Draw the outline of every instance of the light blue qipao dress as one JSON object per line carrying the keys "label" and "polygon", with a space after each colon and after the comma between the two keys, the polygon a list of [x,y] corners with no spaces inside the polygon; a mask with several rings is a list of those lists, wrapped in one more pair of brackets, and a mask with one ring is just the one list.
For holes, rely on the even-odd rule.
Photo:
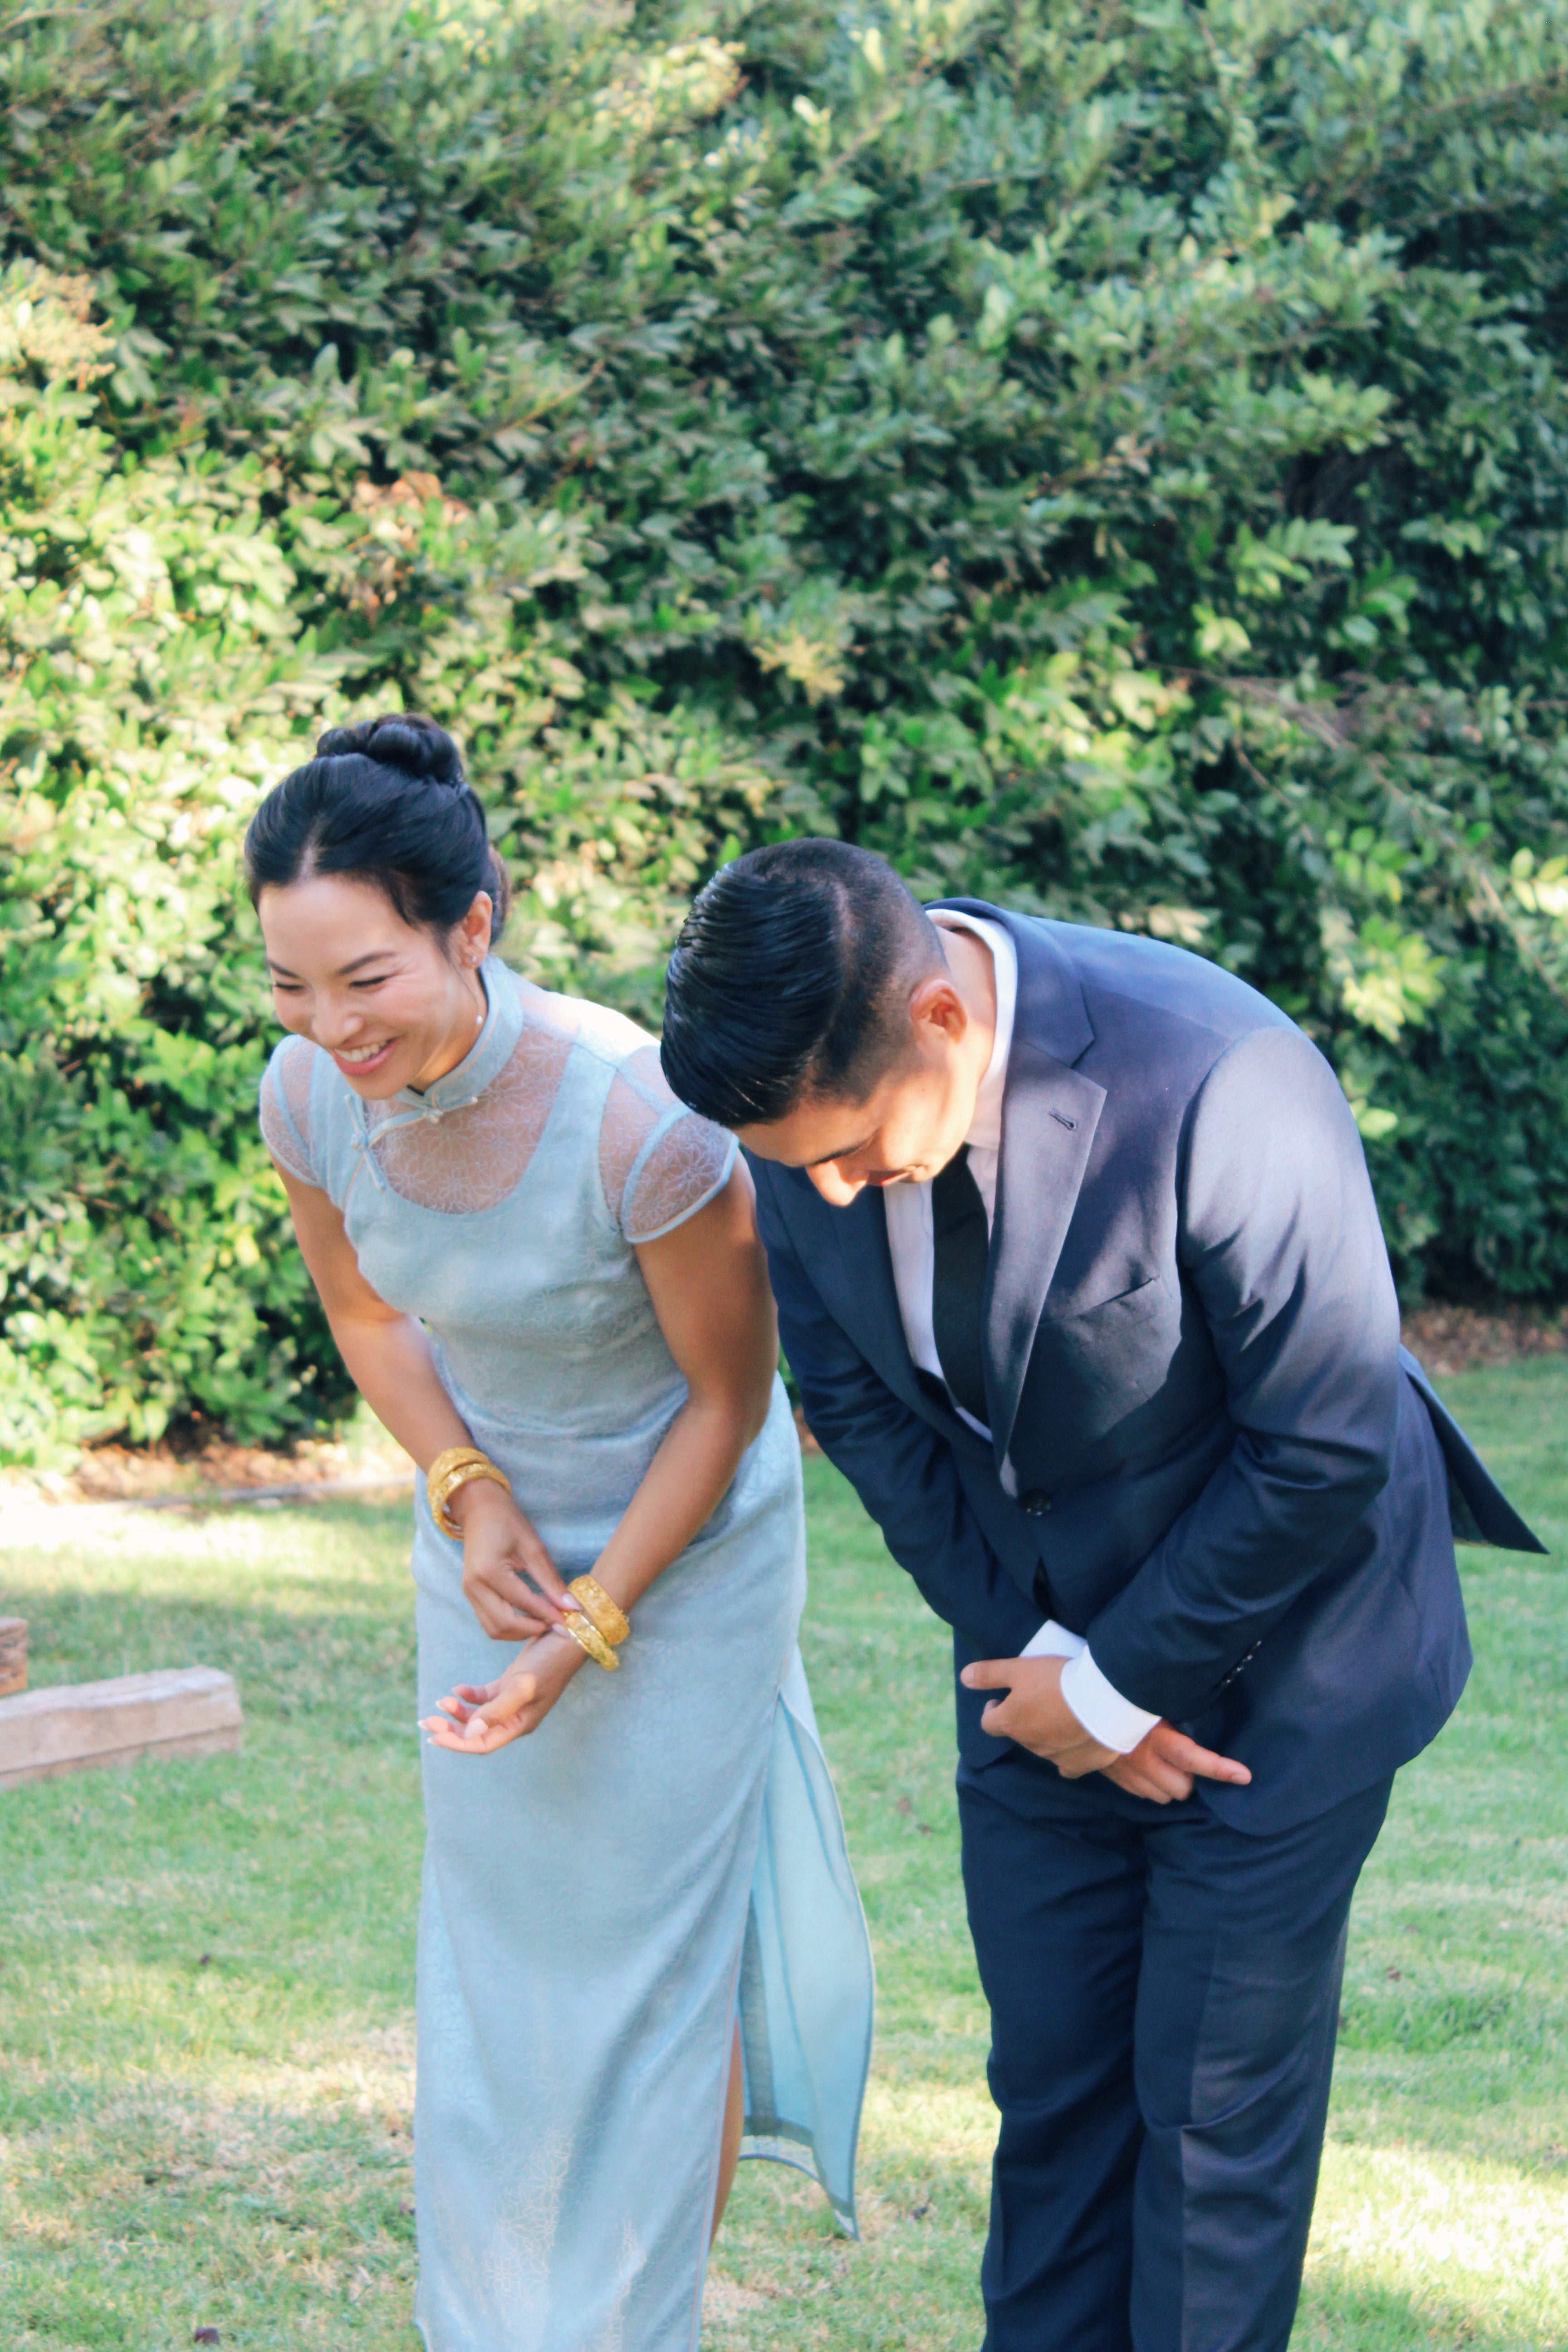
{"label": "light blue qipao dress", "polygon": [[[710,1524],[640,1601],[617,1674],[585,1665],[538,1731],[487,1759],[423,1749],[427,1837],[420,1915],[416,2162],[420,2275],[416,2320],[431,2352],[688,2352],[696,2344],[732,2021],[739,2010],[746,2056],[747,2152],[796,2162],[820,2180],[843,2226],[853,2231],[853,2159],[872,2024],[867,1935],[795,1643],[805,1583],[798,1444],[781,1386],[767,1420]],[[500,1465],[564,1577],[592,1569],[685,1397],[631,1246],[673,1229],[713,1195],[731,1172],[733,1141],[674,1102],[647,1035],[615,1013],[534,990],[492,959],[482,967],[489,1010],[468,1058],[427,1091],[366,1107],[309,1040],[285,1039],[262,1084],[262,1129],[277,1159],[338,1204],[364,1276],[383,1298],[428,1328],[441,1377],[475,1441]],[[421,1715],[457,1683],[492,1679],[517,1652],[484,1637],[461,1591],[462,1549],[438,1533],[419,1492],[414,1542]]]}

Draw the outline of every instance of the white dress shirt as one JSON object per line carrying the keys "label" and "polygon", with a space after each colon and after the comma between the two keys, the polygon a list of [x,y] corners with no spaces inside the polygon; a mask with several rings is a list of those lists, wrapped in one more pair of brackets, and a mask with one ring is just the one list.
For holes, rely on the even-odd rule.
{"label": "white dress shirt", "polygon": [[[1016,1008],[1017,964],[1013,940],[1004,928],[986,920],[943,910],[931,917],[940,928],[972,933],[991,954],[997,1011],[993,1050],[979,1088],[967,1136],[968,1165],[984,1206],[989,1226],[994,1224],[1006,1073]],[[906,1339],[917,1368],[943,1379],[933,1330],[934,1230],[931,1184],[899,1183],[885,1188],[883,1197],[894,1278]],[[1065,1658],[1061,1689],[1068,1706],[1094,1739],[1123,1754],[1131,1751],[1160,1718],[1124,1698],[1097,1668],[1084,1638],[1048,1620],[1025,1647],[1022,1655]],[[988,1442],[992,1433],[950,1398],[959,1417]]]}

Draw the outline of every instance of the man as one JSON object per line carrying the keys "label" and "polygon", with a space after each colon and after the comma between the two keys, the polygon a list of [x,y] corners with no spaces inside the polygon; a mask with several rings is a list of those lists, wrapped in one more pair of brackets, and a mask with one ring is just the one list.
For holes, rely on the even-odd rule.
{"label": "man", "polygon": [[1385,1813],[1394,1772],[1432,1739],[1456,1705],[1470,1663],[1452,1532],[1539,1551],[1400,1344],[1396,1302],[1356,1128],[1331,1069],[1287,1016],[1216,965],[1141,937],[1027,919],[962,899],[922,911],[882,860],[838,843],[805,840],[755,852],[723,869],[698,898],[669,967],[663,1066],[683,1099],[739,1134],[750,1155],[786,1350],[811,1427],[955,1639],[963,1865],[970,1921],[994,2028],[989,2081],[1002,2116],[983,2281],[990,2352],[1283,2352],[1295,2310],[1325,2121],[1350,1897]]}

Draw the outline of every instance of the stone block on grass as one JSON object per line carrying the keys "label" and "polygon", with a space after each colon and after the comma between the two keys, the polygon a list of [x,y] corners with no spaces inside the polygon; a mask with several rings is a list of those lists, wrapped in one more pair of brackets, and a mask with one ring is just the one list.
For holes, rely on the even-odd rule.
{"label": "stone block on grass", "polygon": [[237,1688],[229,1675],[204,1666],[127,1675],[97,1682],[43,1688],[0,1699],[0,1788],[77,1770],[142,1759],[236,1752],[241,1747],[243,1717]]}

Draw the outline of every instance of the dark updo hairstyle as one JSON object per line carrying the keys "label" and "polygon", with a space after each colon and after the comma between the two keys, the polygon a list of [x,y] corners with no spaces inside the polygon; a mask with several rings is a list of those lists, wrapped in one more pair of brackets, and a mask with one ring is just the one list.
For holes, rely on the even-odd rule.
{"label": "dark updo hairstyle", "polygon": [[309,875],[341,876],[380,888],[405,925],[432,930],[444,941],[482,890],[494,901],[490,939],[500,939],[510,903],[510,884],[489,843],[481,803],[465,781],[458,746],[434,720],[420,716],[392,714],[323,733],[314,759],[291,772],[265,797],[247,828],[243,852],[252,904],[266,887],[286,887]]}

